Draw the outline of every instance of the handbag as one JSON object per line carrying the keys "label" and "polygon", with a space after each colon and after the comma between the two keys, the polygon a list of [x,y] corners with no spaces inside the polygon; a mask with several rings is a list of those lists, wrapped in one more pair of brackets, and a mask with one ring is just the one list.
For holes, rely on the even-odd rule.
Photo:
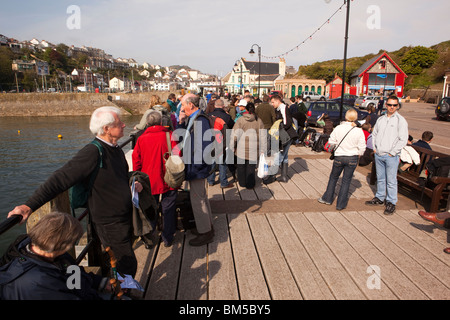
{"label": "handbag", "polygon": [[181,157],[177,155],[172,155],[172,151],[169,132],[166,132],[166,139],[168,148],[168,152],[163,155],[163,157],[165,164],[166,171],[164,176],[164,180],[169,187],[174,188],[179,188],[185,180],[185,165]]}
{"label": "handbag", "polygon": [[331,150],[331,154],[329,159],[332,160],[334,160],[335,156],[335,150],[337,150],[337,149],[345,138],[350,132],[350,131],[354,129],[356,127],[352,127],[346,134],[342,139],[337,146],[338,147],[336,147]]}

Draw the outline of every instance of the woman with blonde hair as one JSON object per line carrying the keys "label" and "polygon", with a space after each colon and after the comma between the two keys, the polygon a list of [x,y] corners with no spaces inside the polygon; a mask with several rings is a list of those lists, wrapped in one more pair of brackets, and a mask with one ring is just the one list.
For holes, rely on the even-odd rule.
{"label": "woman with blonde hair", "polygon": [[346,209],[349,198],[349,188],[353,174],[358,164],[359,155],[363,155],[366,148],[366,143],[364,134],[361,128],[358,128],[354,122],[357,121],[357,110],[351,109],[346,112],[345,117],[346,121],[337,126],[332,132],[329,139],[329,144],[336,146],[334,150],[335,156],[326,191],[318,201],[323,204],[331,205],[333,201],[337,182],[343,171],[343,176],[341,185],[337,200],[336,209],[341,210]]}
{"label": "woman with blonde hair", "polygon": [[162,104],[160,97],[156,95],[152,95],[150,98],[149,106],[148,109],[143,115],[140,122],[134,128],[134,129],[141,130],[145,129],[145,128],[147,124],[147,117],[148,115],[152,110],[154,106],[161,106]]}

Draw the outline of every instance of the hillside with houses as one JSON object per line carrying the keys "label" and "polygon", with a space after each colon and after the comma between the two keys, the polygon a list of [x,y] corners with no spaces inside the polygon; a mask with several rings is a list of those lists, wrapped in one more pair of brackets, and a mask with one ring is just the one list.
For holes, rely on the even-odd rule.
{"label": "hillside with houses", "polygon": [[194,70],[187,66],[164,66],[147,62],[140,64],[133,58],[127,58],[115,57],[102,49],[84,46],[79,47],[63,44],[54,44],[46,40],[34,39],[21,41],[0,34],[0,92],[45,92],[49,91],[68,92],[84,91],[93,92],[107,92],[124,91],[128,92],[158,90],[163,91],[174,91],[183,88],[197,92],[201,86],[218,84],[218,76],[205,74],[198,70]]}

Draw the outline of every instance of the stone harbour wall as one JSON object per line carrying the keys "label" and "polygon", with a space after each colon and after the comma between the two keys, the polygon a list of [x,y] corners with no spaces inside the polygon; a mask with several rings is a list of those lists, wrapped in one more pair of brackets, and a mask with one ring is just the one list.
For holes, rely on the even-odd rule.
{"label": "stone harbour wall", "polygon": [[[119,107],[126,113],[139,115],[144,113],[147,110],[151,95],[158,95],[164,103],[171,92],[146,92],[144,93],[18,93],[4,93],[0,94],[0,117],[13,116],[64,116],[91,115],[95,109],[104,106],[115,106]],[[173,93],[178,94],[178,92]]]}

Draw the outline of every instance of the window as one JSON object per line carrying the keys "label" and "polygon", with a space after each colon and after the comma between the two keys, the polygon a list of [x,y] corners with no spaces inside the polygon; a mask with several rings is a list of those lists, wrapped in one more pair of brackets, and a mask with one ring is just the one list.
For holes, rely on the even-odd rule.
{"label": "window", "polygon": [[311,89],[312,92],[315,93],[315,86],[312,86]]}
{"label": "window", "polygon": [[298,88],[298,95],[301,95],[302,93],[302,85],[299,85]]}
{"label": "window", "polygon": [[374,73],[370,73],[369,76],[369,86],[373,85],[384,86],[384,85],[389,86],[394,86],[395,84],[395,74],[391,74],[377,73],[379,74]]}

